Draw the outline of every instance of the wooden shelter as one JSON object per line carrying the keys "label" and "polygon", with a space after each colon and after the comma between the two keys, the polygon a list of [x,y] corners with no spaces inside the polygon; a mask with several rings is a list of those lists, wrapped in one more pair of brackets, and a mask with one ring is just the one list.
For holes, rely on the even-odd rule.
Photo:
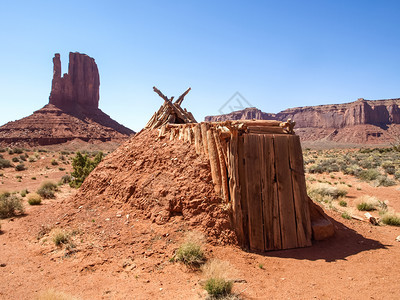
{"label": "wooden shelter", "polygon": [[[212,178],[215,190],[232,209],[232,219],[239,242],[242,247],[252,250],[259,251],[274,250],[310,246],[312,235],[309,201],[306,191],[302,152],[299,137],[294,134],[293,128],[295,123],[290,120],[283,122],[271,120],[248,120],[196,123],[190,113],[180,108],[183,98],[188,93],[189,89],[171,106],[173,98],[169,99],[155,88],[153,89],[165,100],[164,104],[148,123],[147,128],[159,128],[159,139],[167,138],[171,140],[178,139],[192,144],[199,155],[204,155],[209,159]],[[178,124],[169,120],[178,121]]]}

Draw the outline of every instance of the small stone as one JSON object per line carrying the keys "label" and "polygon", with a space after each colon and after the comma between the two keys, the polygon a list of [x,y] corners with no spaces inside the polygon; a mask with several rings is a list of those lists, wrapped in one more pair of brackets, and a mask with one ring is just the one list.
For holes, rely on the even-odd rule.
{"label": "small stone", "polygon": [[6,267],[6,264],[5,263],[1,263],[0,266],[1,267]]}
{"label": "small stone", "polygon": [[400,242],[400,235],[396,237],[396,241]]}

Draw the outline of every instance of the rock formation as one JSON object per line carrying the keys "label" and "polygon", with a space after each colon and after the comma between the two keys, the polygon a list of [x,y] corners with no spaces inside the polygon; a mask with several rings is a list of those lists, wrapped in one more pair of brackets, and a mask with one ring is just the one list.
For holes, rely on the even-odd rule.
{"label": "rock formation", "polygon": [[380,144],[378,143],[386,144],[394,141],[400,132],[400,99],[368,100],[361,98],[356,101],[349,103],[341,104],[300,107],[287,109],[276,114],[265,113],[255,108],[248,108],[225,115],[215,116],[206,116],[205,121],[216,121],[246,119],[257,119],[285,121],[289,118],[296,122],[296,133],[299,134],[303,141],[314,141],[321,140],[356,144],[363,143]]}
{"label": "rock formation", "polygon": [[98,69],[94,59],[85,54],[77,53],[70,53],[68,72],[61,77],[61,63],[59,54],[55,54],[53,61],[53,74],[52,87],[48,104],[28,117],[0,126],[0,143],[5,144],[45,145],[63,143],[75,139],[80,139],[84,141],[122,141],[129,137],[134,132],[115,121],[99,109],[99,89],[100,83]]}

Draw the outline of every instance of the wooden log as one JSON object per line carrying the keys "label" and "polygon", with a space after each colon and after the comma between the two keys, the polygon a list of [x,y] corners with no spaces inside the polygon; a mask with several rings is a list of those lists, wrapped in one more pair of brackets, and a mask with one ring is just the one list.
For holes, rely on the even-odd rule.
{"label": "wooden log", "polygon": [[175,128],[171,128],[170,131],[170,140],[174,140],[175,136],[176,133]]}
{"label": "wooden log", "polygon": [[182,95],[178,97],[178,98],[175,102],[175,104],[181,105],[182,101],[183,103],[184,98],[189,92],[191,90],[190,86]]}
{"label": "wooden log", "polygon": [[158,137],[160,138],[164,138],[166,133],[166,128],[164,124],[159,130],[159,134]]}
{"label": "wooden log", "polygon": [[214,128],[211,128],[207,130],[207,141],[209,158],[211,170],[212,179],[214,184],[215,191],[220,197],[221,193],[221,183],[222,185],[221,177],[221,173],[219,159],[213,132]]}
{"label": "wooden log", "polygon": [[274,149],[276,169],[277,184],[280,213],[280,222],[282,242],[282,249],[294,248],[298,247],[297,238],[297,234],[293,193],[289,157],[289,145],[288,139],[291,135],[274,135]]}
{"label": "wooden log", "polygon": [[187,135],[187,139],[189,143],[189,144],[193,144],[193,134],[192,130],[190,126],[188,126],[186,127]]}
{"label": "wooden log", "polygon": [[221,185],[222,192],[222,196],[225,202],[228,203],[229,201],[229,193],[228,184],[227,171],[227,167],[220,139],[218,134],[215,129],[214,131],[213,129],[213,133],[217,149],[220,167]]}
{"label": "wooden log", "polygon": [[228,157],[229,165],[228,169],[229,175],[229,184],[233,215],[233,222],[235,230],[236,235],[239,243],[242,247],[248,247],[245,240],[245,234],[243,228],[242,206],[241,203],[241,193],[239,173],[239,166],[238,143],[238,130],[232,131],[232,136],[228,144],[229,146]]}
{"label": "wooden log", "polygon": [[184,129],[181,125],[179,128],[179,133],[178,138],[179,140],[183,140],[184,138]]}
{"label": "wooden log", "polygon": [[202,141],[205,155],[208,157],[209,156],[208,151],[207,137],[207,133],[209,126],[207,123],[202,122],[201,125],[201,129]]}
{"label": "wooden log", "polygon": [[202,137],[201,134],[201,127],[199,123],[198,123],[193,127],[194,135],[195,147],[196,153],[200,155],[203,151]]}
{"label": "wooden log", "polygon": [[246,134],[244,137],[244,147],[245,169],[245,174],[247,182],[246,187],[246,194],[248,210],[248,217],[250,250],[264,251],[265,247],[264,237],[263,202],[261,190],[261,180],[260,176],[262,172],[260,168],[260,142],[263,138],[258,135]]}
{"label": "wooden log", "polygon": [[247,125],[247,131],[248,133],[263,134],[275,134],[273,133],[280,134],[289,134],[288,132],[284,130],[284,128],[276,126],[257,126]]}
{"label": "wooden log", "polygon": [[183,141],[186,142],[188,141],[188,134],[187,127],[183,125]]}
{"label": "wooden log", "polygon": [[234,120],[236,121],[231,121],[231,124],[234,125],[240,124],[244,124],[247,126],[277,126],[279,127],[282,122],[274,120]]}
{"label": "wooden log", "polygon": [[312,233],[307,191],[306,190],[306,185],[304,173],[303,156],[299,136],[288,136],[289,146],[289,154],[291,174],[294,198],[294,202],[296,221],[298,246],[301,247],[311,246],[311,239]]}
{"label": "wooden log", "polygon": [[244,140],[243,136],[239,135],[238,138],[238,163],[237,165],[238,167],[240,195],[240,204],[242,223],[243,233],[244,233],[243,237],[243,241],[242,246],[248,249],[250,248],[249,237],[249,226],[248,222],[249,218],[248,214],[247,191],[247,181],[245,171],[245,163],[246,163],[244,155],[244,146],[243,144]]}
{"label": "wooden log", "polygon": [[262,139],[260,146],[261,169],[262,170],[261,177],[261,192],[263,196],[263,209],[265,244],[265,250],[275,250],[282,249],[281,238],[280,223],[279,204],[277,196],[277,184],[275,178],[275,161],[274,152],[273,135],[261,135]]}

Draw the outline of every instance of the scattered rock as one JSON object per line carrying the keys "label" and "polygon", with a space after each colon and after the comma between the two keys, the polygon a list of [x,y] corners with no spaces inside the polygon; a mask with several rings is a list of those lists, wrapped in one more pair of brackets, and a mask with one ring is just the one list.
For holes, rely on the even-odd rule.
{"label": "scattered rock", "polygon": [[396,241],[400,242],[400,235],[396,237]]}

